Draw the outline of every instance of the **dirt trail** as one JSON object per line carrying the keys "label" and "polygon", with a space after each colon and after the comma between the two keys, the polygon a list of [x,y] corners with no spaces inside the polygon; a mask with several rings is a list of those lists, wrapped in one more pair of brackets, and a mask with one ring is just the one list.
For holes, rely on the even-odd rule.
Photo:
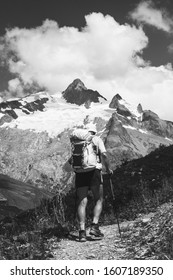
{"label": "dirt trail", "polygon": [[104,238],[101,240],[92,240],[87,231],[87,237],[88,235],[87,241],[82,243],[78,241],[78,232],[72,232],[69,238],[63,239],[56,244],[54,244],[55,248],[52,248],[52,253],[54,254],[54,258],[58,260],[82,260],[91,259],[100,260],[123,259],[124,254],[126,249],[124,242],[120,238],[117,224],[112,225],[99,227],[104,234]]}

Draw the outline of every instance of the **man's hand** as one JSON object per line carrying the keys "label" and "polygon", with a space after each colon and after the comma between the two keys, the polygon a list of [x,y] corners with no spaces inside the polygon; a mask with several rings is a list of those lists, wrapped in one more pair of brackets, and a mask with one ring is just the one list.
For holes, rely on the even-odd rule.
{"label": "man's hand", "polygon": [[102,153],[101,156],[102,154],[102,158],[104,165],[105,165],[107,174],[111,175],[110,176],[114,173],[113,172],[109,167],[110,165],[108,159],[107,153]]}

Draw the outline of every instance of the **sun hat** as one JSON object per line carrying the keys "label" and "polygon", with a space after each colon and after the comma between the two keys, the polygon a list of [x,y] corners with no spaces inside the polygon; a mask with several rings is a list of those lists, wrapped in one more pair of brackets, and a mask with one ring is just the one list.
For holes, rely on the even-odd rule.
{"label": "sun hat", "polygon": [[96,125],[94,124],[88,124],[86,127],[86,129],[90,132],[92,132],[97,133]]}

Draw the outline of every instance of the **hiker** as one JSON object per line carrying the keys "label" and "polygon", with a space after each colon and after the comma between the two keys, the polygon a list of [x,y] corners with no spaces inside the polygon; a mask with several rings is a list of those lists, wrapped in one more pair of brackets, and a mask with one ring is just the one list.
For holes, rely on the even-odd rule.
{"label": "hiker", "polygon": [[[102,166],[102,162],[105,166],[107,174],[112,174],[112,170],[110,169],[105,147],[103,142],[101,138],[96,135],[97,131],[95,125],[89,125],[85,133],[87,132],[87,139],[91,138],[90,143],[94,147],[96,160],[94,165],[91,169],[87,167],[82,169],[77,170],[77,162],[74,170],[76,175],[75,178],[75,182],[77,198],[77,212],[79,220],[79,227],[80,225],[79,234],[79,241],[84,242],[86,241],[86,232],[85,223],[86,213],[87,199],[88,191],[91,190],[94,196],[95,204],[93,211],[93,219],[89,233],[92,236],[101,238],[104,237],[103,233],[100,231],[98,222],[99,222],[100,215],[102,210],[103,200],[103,189]],[[75,162],[79,161],[79,157]]]}

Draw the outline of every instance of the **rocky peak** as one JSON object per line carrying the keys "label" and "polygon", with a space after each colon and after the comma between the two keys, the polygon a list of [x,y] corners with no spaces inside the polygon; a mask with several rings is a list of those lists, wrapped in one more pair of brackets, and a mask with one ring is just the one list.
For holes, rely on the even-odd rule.
{"label": "rocky peak", "polygon": [[162,137],[166,137],[170,139],[173,139],[173,122],[170,122],[160,119],[158,115],[152,111],[150,110],[145,110],[143,111],[142,120],[142,127],[143,127],[149,131],[156,135],[158,135]]}
{"label": "rocky peak", "polygon": [[67,88],[66,90],[62,92],[63,98],[69,103],[80,105],[87,104],[86,108],[88,107],[88,103],[89,104],[92,102],[96,103],[100,103],[100,98],[102,101],[107,99],[105,98],[96,91],[90,90],[92,89],[87,89],[84,84],[80,79],[75,79]]}
{"label": "rocky peak", "polygon": [[120,100],[119,95],[120,94],[116,94],[112,99],[109,105],[110,108],[116,108],[120,105],[119,100]]}
{"label": "rocky peak", "polygon": [[150,110],[145,110],[143,113],[143,121],[156,120],[160,119],[159,118],[159,116],[155,113]]}
{"label": "rocky peak", "polygon": [[118,114],[122,115],[127,117],[132,115],[128,108],[124,105],[119,103],[121,102],[118,101],[122,100],[122,97],[118,94],[116,94],[112,99],[112,100],[109,106],[110,108],[114,108],[116,109]]}
{"label": "rocky peak", "polygon": [[115,97],[119,100],[123,99],[122,98],[119,94],[116,94]]}
{"label": "rocky peak", "polygon": [[140,114],[143,113],[143,109],[141,104],[139,103],[137,107],[138,114],[139,112]]}
{"label": "rocky peak", "polygon": [[70,91],[74,90],[78,91],[87,90],[87,89],[84,84],[81,80],[77,78],[78,79],[76,79],[67,87],[66,91]]}

